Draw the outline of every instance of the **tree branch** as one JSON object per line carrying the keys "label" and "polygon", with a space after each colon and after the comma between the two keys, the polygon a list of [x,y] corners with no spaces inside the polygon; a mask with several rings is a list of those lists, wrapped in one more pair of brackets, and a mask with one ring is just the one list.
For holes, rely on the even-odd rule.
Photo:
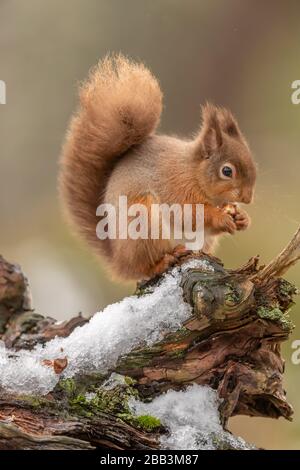
{"label": "tree branch", "polygon": [[[168,431],[162,424],[155,421],[145,422],[132,414],[128,406],[128,398],[133,397],[143,401],[149,401],[169,390],[183,390],[190,384],[206,385],[215,390],[222,401],[219,408],[220,418],[225,430],[228,418],[238,414],[291,419],[292,409],[288,403],[282,384],[284,364],[280,351],[280,343],[287,339],[292,328],[287,313],[296,292],[295,287],[277,276],[299,258],[299,230],[286,249],[268,266],[260,270],[257,256],[237,270],[226,270],[218,259],[199,253],[182,257],[178,265],[184,299],[193,308],[189,317],[176,331],[162,331],[163,338],[151,345],[142,344],[120,358],[114,368],[104,373],[85,371],[69,379],[64,378],[63,369],[58,370],[58,385],[45,396],[21,396],[0,388],[0,448],[81,448],[152,449],[161,447],[161,439]],[[56,336],[68,336],[74,329],[89,321],[80,316],[56,326],[53,319],[36,314],[30,307],[28,299],[28,284],[20,269],[0,258],[0,336],[8,348],[31,350],[37,344],[44,344]],[[137,296],[150,296],[161,282],[161,277],[138,285]],[[218,437],[216,448],[229,448],[234,446],[226,433]],[[105,385],[112,373],[124,378],[109,388]],[[187,261],[204,260],[203,265],[185,267]]]}

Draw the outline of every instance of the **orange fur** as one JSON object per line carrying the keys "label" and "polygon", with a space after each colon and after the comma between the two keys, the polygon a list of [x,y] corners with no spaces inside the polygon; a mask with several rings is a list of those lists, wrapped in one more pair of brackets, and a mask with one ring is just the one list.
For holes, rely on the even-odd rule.
{"label": "orange fur", "polygon": [[[230,111],[207,104],[202,109],[203,124],[194,140],[181,140],[174,137],[160,136],[155,133],[162,111],[162,95],[157,81],[142,64],[137,64],[120,55],[105,58],[91,73],[81,90],[79,111],[73,117],[62,154],[60,177],[60,190],[68,216],[83,236],[107,262],[113,274],[122,279],[140,279],[149,277],[162,270],[175,259],[172,254],[174,248],[170,240],[129,240],[99,240],[96,235],[96,226],[100,219],[95,214],[98,205],[103,202],[117,205],[119,195],[127,195],[130,203],[138,202],[150,207],[151,203],[205,204],[205,251],[211,252],[217,236],[226,232],[232,233],[247,226],[248,218],[246,212],[235,220],[221,208],[229,202],[250,202],[255,182],[256,170],[248,145]],[[232,181],[225,181],[220,178],[220,167],[228,161],[237,169],[237,177]]]}

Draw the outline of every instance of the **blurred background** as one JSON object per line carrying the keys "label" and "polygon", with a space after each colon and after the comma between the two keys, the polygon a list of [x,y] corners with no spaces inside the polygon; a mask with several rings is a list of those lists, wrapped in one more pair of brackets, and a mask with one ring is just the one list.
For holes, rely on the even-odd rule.
{"label": "blurred background", "polygon": [[[299,36],[300,1],[294,0],[225,0],[67,0],[63,2],[56,0],[0,0],[0,78],[7,84],[7,105],[0,105],[0,251],[3,256],[22,265],[30,280],[36,309],[43,314],[62,319],[72,317],[80,311],[87,316],[133,291],[134,286],[114,284],[86,247],[72,236],[62,217],[57,192],[58,159],[68,121],[76,105],[77,84],[87,75],[89,68],[108,52],[121,52],[145,62],[159,79],[165,94],[161,131],[189,135],[199,126],[200,104],[207,100],[228,107],[235,113],[260,166],[255,202],[249,210],[254,224],[248,231],[223,240],[218,253],[228,267],[236,267],[259,252],[263,261],[268,261],[285,245],[299,224],[300,168],[299,142],[300,107],[291,103],[291,83],[299,78],[300,47]],[[300,338],[299,301],[292,314],[296,327],[293,336],[284,347],[288,396],[295,409],[294,423],[256,418],[238,417],[231,419],[230,429],[256,445],[272,449],[300,449],[300,405],[299,401],[300,367],[291,363],[292,341]],[[289,271],[288,278],[300,285],[300,265]]]}

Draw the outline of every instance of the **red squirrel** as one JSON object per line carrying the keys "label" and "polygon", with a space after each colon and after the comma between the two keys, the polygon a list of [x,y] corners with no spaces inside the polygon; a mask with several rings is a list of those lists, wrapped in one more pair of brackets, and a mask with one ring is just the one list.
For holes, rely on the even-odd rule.
{"label": "red squirrel", "polygon": [[167,269],[185,248],[181,245],[175,247],[170,239],[111,239],[99,240],[95,231],[100,218],[96,214],[97,207],[103,203],[117,204],[120,195],[127,196],[129,204],[141,203],[149,207],[154,203],[181,204],[204,204],[205,241],[203,251],[211,254],[220,235],[246,229],[250,221],[248,214],[235,205],[234,214],[226,206],[240,202],[248,204],[252,200],[256,177],[256,166],[247,143],[235,119],[229,110],[209,104],[202,106],[202,125],[194,138],[185,140],[156,133],[162,110],[162,93],[156,79],[144,65],[119,55],[105,58],[94,68],[80,89],[80,106],[72,119],[63,150],[60,167],[60,191],[68,217],[80,233],[108,265],[115,277],[125,280],[139,280],[149,278]]}

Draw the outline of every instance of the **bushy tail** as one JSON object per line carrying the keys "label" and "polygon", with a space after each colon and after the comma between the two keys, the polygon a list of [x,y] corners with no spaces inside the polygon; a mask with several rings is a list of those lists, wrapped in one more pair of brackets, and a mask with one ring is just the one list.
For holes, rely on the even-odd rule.
{"label": "bushy tail", "polygon": [[60,183],[60,191],[69,217],[88,241],[93,244],[97,241],[97,248],[101,244],[96,237],[96,225],[99,220],[96,216],[96,210],[102,199],[107,180],[115,162],[132,146],[141,142],[156,129],[160,118],[162,107],[162,95],[158,82],[144,65],[135,63],[121,55],[111,57],[107,57],[98,64],[91,72],[88,79],[83,85],[80,92],[80,107],[71,122],[61,160]]}

